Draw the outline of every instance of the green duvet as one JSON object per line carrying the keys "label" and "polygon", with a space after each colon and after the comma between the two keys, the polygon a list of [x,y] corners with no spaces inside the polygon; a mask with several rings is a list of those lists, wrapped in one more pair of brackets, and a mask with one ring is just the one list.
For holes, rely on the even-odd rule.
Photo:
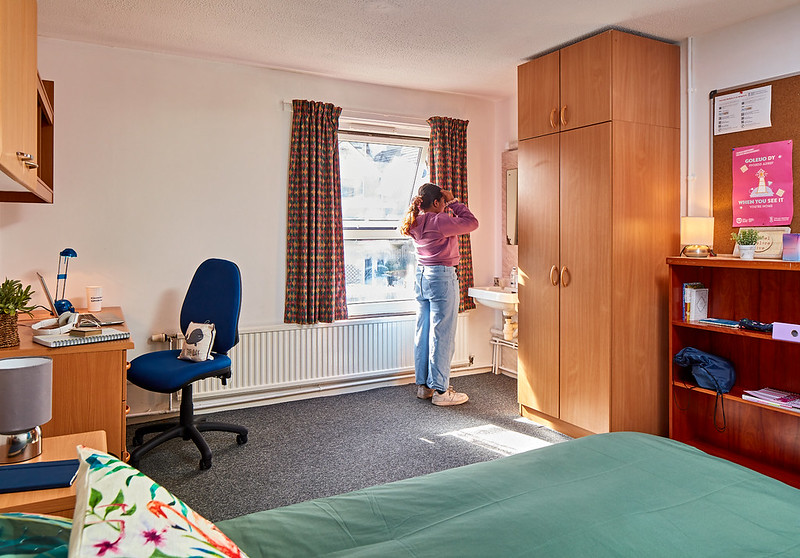
{"label": "green duvet", "polygon": [[326,556],[414,557],[613,556],[647,557],[716,556],[800,556],[800,490],[672,440],[636,433],[596,435],[500,459],[222,521],[217,525],[251,557]]}

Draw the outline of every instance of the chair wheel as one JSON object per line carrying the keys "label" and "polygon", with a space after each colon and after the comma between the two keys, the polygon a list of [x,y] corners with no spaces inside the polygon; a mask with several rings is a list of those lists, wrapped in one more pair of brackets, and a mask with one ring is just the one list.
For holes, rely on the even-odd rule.
{"label": "chair wheel", "polygon": [[134,436],[132,440],[132,445],[135,446],[139,446],[143,444],[143,438],[135,435]]}
{"label": "chair wheel", "polygon": [[212,465],[212,461],[211,458],[205,459],[206,458],[201,458],[199,465],[201,470],[206,470],[210,469]]}
{"label": "chair wheel", "polygon": [[238,445],[242,445],[246,443],[247,443],[248,439],[247,434],[237,434],[236,440]]}

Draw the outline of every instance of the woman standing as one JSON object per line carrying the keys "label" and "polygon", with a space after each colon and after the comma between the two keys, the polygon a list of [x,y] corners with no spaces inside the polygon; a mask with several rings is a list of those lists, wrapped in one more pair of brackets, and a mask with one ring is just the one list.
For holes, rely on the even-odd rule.
{"label": "woman standing", "polygon": [[[459,299],[459,285],[456,272],[460,259],[458,235],[470,233],[478,228],[478,221],[466,206],[455,199],[451,192],[431,183],[426,183],[419,188],[418,195],[413,199],[399,230],[413,239],[417,260],[415,292],[418,305],[415,335],[415,370],[418,398],[424,399],[431,398],[434,405],[447,406],[465,403],[469,399],[467,394],[456,392],[449,383],[451,359],[454,353]],[[448,208],[453,212],[454,217],[443,211]]]}

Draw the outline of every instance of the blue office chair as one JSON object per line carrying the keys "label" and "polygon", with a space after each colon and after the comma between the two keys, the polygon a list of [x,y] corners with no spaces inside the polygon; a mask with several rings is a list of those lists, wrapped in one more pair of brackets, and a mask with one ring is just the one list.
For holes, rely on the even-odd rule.
{"label": "blue office chair", "polygon": [[[155,447],[175,437],[192,440],[201,452],[200,469],[211,468],[212,452],[201,434],[202,431],[223,431],[237,433],[236,441],[240,445],[246,443],[248,430],[243,427],[226,423],[208,422],[195,418],[193,411],[193,383],[209,377],[219,377],[224,385],[231,376],[231,360],[226,353],[238,343],[238,322],[241,304],[241,276],[238,266],[234,262],[218,259],[208,259],[199,266],[189,286],[180,313],[180,328],[185,332],[191,322],[200,323],[210,322],[215,325],[216,335],[212,349],[213,359],[200,362],[187,361],[178,359],[181,350],[165,350],[142,355],[132,360],[128,372],[128,381],[146,390],[162,393],[172,393],[181,390],[180,418],[177,423],[147,425],[136,429],[133,439],[133,445],[138,447],[131,453],[130,463],[137,467],[141,457]],[[143,436],[156,432],[163,432],[144,444]]]}

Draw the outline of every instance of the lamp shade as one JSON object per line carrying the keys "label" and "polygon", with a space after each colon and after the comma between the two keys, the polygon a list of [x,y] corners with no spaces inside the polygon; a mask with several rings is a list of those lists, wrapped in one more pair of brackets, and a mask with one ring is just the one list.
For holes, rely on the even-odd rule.
{"label": "lamp shade", "polygon": [[52,418],[52,359],[45,357],[30,357],[26,358],[16,358],[0,359],[0,433],[11,434],[30,430],[47,422]]}
{"label": "lamp shade", "polygon": [[698,245],[713,246],[714,226],[714,217],[688,217],[681,217],[681,224],[680,241],[682,245]]}

